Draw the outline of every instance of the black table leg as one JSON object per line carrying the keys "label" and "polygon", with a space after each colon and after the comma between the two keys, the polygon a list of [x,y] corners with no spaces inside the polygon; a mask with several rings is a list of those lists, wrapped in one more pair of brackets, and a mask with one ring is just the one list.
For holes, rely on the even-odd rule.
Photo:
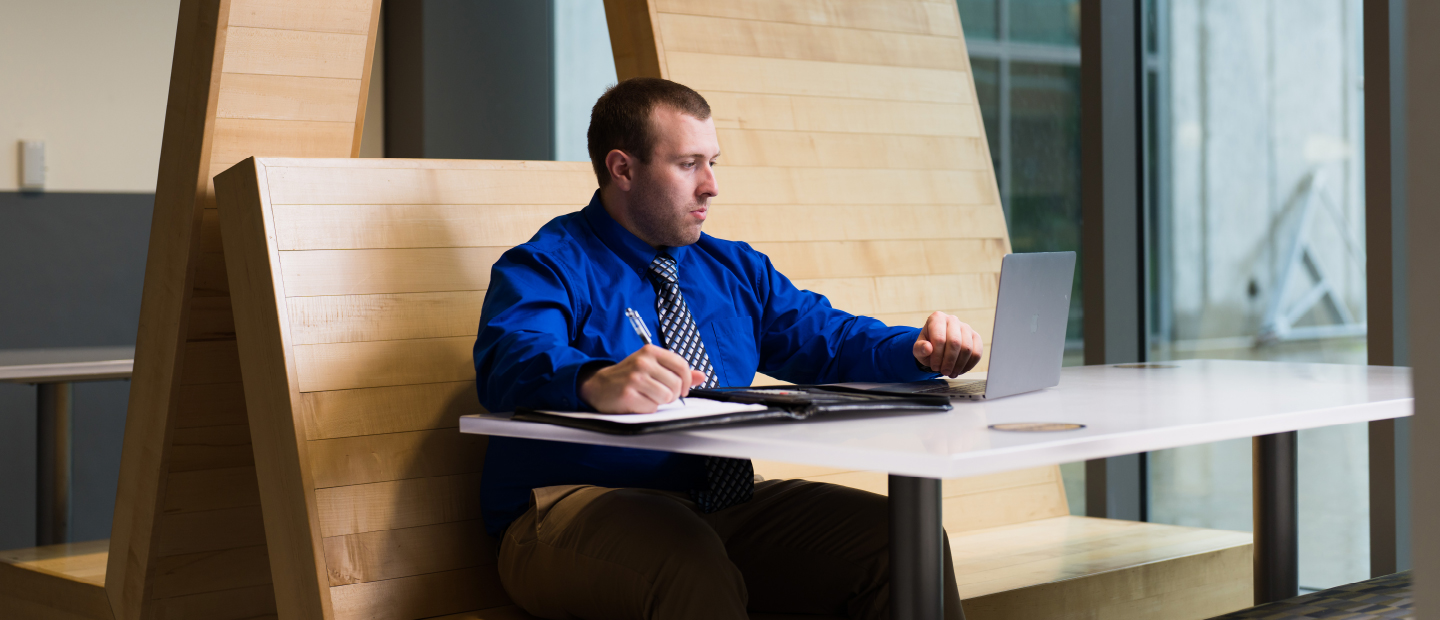
{"label": "black table leg", "polygon": [[36,545],[43,546],[67,542],[70,517],[71,453],[71,383],[56,383],[37,384],[37,458]]}
{"label": "black table leg", "polygon": [[1292,598],[1298,595],[1298,536],[1297,433],[1293,431],[1271,435],[1258,436],[1253,439],[1254,553],[1254,599],[1256,605]]}
{"label": "black table leg", "polygon": [[943,535],[941,509],[941,480],[891,475],[889,481],[891,568],[891,600],[893,620],[940,620],[944,617],[943,602]]}

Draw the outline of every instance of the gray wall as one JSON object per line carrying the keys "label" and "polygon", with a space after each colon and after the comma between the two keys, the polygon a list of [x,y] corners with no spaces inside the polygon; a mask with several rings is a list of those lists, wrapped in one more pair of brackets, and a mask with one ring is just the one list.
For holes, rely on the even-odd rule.
{"label": "gray wall", "polygon": [[[105,346],[134,346],[154,194],[61,193],[27,194],[0,191],[0,333],[0,349]],[[71,539],[77,541],[109,537],[129,385],[125,380],[77,384],[74,390],[74,468]],[[0,384],[0,489],[0,549],[34,546],[35,388],[25,385]]]}

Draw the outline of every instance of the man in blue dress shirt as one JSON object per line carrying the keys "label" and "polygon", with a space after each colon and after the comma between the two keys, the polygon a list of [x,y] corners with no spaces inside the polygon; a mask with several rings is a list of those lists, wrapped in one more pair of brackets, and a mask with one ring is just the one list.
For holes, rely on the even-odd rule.
{"label": "man in blue dress shirt", "polygon": [[[474,352],[479,399],[492,412],[528,407],[625,413],[650,413],[699,386],[749,386],[757,371],[796,383],[913,381],[967,372],[979,361],[984,349],[977,333],[955,317],[936,311],[921,329],[894,327],[832,308],[822,295],[798,289],[761,254],[742,242],[720,240],[702,233],[711,199],[720,193],[713,170],[721,153],[709,107],[699,93],[671,81],[643,78],[621,82],[598,99],[587,139],[600,188],[586,207],[548,222],[530,241],[505,253],[493,268]],[[746,610],[888,618],[888,513],[885,497],[846,487],[795,480],[754,481],[750,461],[492,436],[488,443],[481,500],[488,532],[500,538],[498,573],[510,596],[526,611],[545,618],[746,619]],[[665,347],[644,345],[624,316],[629,307],[638,311]],[[946,615],[958,618],[959,600],[946,547]]]}

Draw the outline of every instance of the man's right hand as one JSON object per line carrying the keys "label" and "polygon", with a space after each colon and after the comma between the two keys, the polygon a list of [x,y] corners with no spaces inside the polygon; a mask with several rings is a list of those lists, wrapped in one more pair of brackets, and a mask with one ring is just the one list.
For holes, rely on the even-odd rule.
{"label": "man's right hand", "polygon": [[646,345],[617,364],[600,369],[587,378],[583,378],[579,388],[580,397],[598,411],[604,413],[652,413],[662,406],[688,394],[691,387],[702,384],[705,380],[704,372],[690,369],[685,359],[678,354],[654,345]]}

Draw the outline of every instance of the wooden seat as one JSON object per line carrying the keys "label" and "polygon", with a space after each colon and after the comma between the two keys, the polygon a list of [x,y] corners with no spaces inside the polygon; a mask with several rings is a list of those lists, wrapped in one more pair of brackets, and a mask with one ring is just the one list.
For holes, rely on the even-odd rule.
{"label": "wooden seat", "polygon": [[[585,163],[408,160],[252,159],[216,178],[238,337],[277,602],[295,605],[297,617],[418,619],[453,613],[465,618],[513,617],[517,613],[497,581],[493,541],[484,535],[478,501],[484,439],[457,433],[458,416],[481,411],[474,392],[471,352],[491,262],[551,218],[585,203],[595,184]],[[1202,618],[1245,606],[1250,596],[1249,535],[1070,516],[1057,466],[945,482],[945,523],[954,543],[957,572],[973,618],[1064,617],[1081,609],[1106,609],[1108,617]],[[884,493],[885,475],[763,462],[756,467],[761,476],[826,481]]]}
{"label": "wooden seat", "polygon": [[104,589],[109,540],[82,542],[0,552],[0,618],[47,620],[112,620],[113,616]]}

